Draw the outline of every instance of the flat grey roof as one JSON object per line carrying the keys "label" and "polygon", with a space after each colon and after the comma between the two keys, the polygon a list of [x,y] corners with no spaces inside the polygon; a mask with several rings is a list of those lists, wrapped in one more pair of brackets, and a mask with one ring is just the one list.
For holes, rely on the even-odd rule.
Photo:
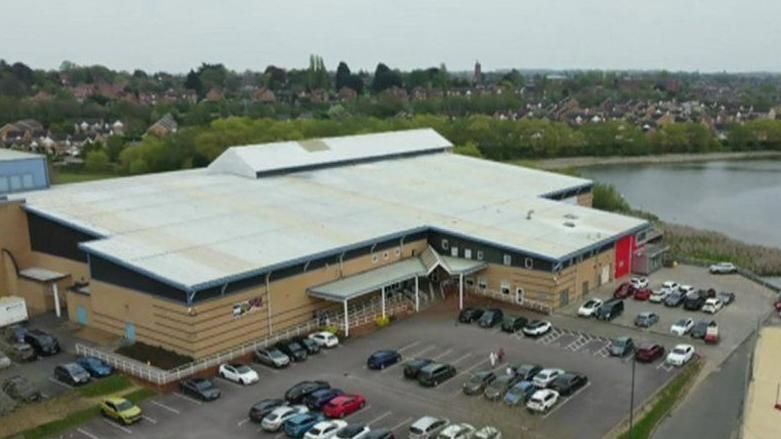
{"label": "flat grey roof", "polygon": [[27,159],[40,159],[44,158],[44,156],[37,154],[21,151],[4,148],[0,147],[0,162],[3,161],[24,160]]}
{"label": "flat grey roof", "polygon": [[380,289],[384,287],[416,277],[426,275],[426,268],[418,257],[414,257],[390,264],[319,286],[309,288],[309,294],[322,299],[341,302],[345,300],[349,300]]}
{"label": "flat grey roof", "polygon": [[68,275],[43,268],[37,267],[32,267],[20,271],[19,274],[23,277],[41,282],[49,282],[59,280],[66,277]]}
{"label": "flat grey roof", "polygon": [[[442,152],[406,158],[399,158],[256,178],[219,173],[204,169],[181,171],[55,186],[49,190],[17,194],[11,198],[25,198],[27,209],[79,229],[105,238],[81,244],[86,251],[100,255],[144,274],[182,288],[196,290],[297,261],[302,261],[349,247],[430,228],[466,236],[502,247],[557,260],[648,224],[642,220],[546,199],[539,195],[590,185],[588,180]],[[367,149],[372,147],[371,136],[362,136]]]}

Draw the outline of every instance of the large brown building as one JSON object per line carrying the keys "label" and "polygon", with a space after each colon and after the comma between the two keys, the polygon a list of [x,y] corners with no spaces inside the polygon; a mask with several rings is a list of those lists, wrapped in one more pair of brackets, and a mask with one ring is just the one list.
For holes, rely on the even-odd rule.
{"label": "large brown building", "polygon": [[645,221],[591,209],[591,181],[452,154],[452,145],[432,129],[228,148],[209,168],[74,184],[20,194],[0,204],[0,294],[25,296],[32,312],[62,311],[70,320],[199,358],[256,340],[318,317],[344,323],[340,316],[362,302],[407,301],[416,308],[426,294],[448,284],[472,294],[486,294],[522,305],[550,311],[583,296],[595,287],[629,273],[633,257],[649,226]]}

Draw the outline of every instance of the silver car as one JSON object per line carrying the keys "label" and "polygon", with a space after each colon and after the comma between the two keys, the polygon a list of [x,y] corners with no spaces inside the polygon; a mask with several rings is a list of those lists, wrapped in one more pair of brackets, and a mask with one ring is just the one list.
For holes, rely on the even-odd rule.
{"label": "silver car", "polygon": [[288,366],[290,363],[290,359],[288,356],[277,349],[273,348],[258,348],[255,352],[255,356],[258,362],[267,366],[278,368],[282,368]]}
{"label": "silver car", "polygon": [[445,418],[438,418],[431,416],[423,416],[412,424],[409,428],[409,439],[432,439],[449,425],[449,420]]}

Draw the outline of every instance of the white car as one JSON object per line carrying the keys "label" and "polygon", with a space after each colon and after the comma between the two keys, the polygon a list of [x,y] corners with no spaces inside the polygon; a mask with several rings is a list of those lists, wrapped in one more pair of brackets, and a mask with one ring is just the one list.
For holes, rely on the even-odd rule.
{"label": "white car", "polygon": [[496,427],[490,426],[484,426],[475,432],[471,439],[502,439],[502,433]]}
{"label": "white car", "polygon": [[540,371],[539,373],[535,375],[532,381],[534,385],[540,388],[545,388],[555,380],[559,376],[565,373],[565,371],[561,369],[555,368],[547,368]]}
{"label": "white car", "polygon": [[694,325],[694,321],[690,317],[685,319],[681,319],[672,325],[669,331],[674,335],[682,336],[690,332]]}
{"label": "white car", "polygon": [[259,382],[259,376],[255,370],[244,364],[223,364],[219,367],[218,374],[219,376],[225,379],[240,384],[247,385]]}
{"label": "white car", "polygon": [[639,277],[635,276],[630,279],[630,283],[637,289],[640,289],[647,288],[649,283],[648,278],[644,277]]}
{"label": "white car", "polygon": [[654,303],[662,303],[671,292],[673,290],[662,288],[652,292],[649,298],[649,302]]}
{"label": "white car", "polygon": [[602,305],[603,301],[601,299],[593,298],[585,302],[578,310],[578,315],[584,317],[592,317]]}
{"label": "white car", "polygon": [[7,355],[4,352],[0,351],[0,369],[3,369],[11,366],[11,361]]}
{"label": "white car", "polygon": [[705,303],[702,309],[703,312],[711,314],[715,314],[717,312],[722,309],[723,305],[722,301],[717,298],[708,298]]}
{"label": "white car", "polygon": [[321,332],[317,332],[309,335],[308,338],[312,340],[320,346],[322,347],[331,348],[335,347],[339,345],[339,341],[338,337],[329,332],[323,331]]}
{"label": "white car", "polygon": [[679,344],[674,347],[668,354],[666,358],[666,362],[671,365],[676,366],[682,366],[689,362],[692,358],[695,351],[693,346],[686,344]]}
{"label": "white car", "polygon": [[542,389],[535,392],[526,404],[528,411],[543,413],[551,409],[556,403],[559,397],[559,393],[550,389]]}
{"label": "white car", "polygon": [[467,439],[471,438],[475,431],[475,427],[469,424],[465,423],[461,423],[459,424],[454,424],[450,425],[440,432],[436,439]]}
{"label": "white car", "polygon": [[522,331],[524,335],[533,337],[542,335],[546,333],[552,329],[552,325],[550,322],[546,321],[535,320],[528,323],[523,327]]}
{"label": "white car", "polygon": [[333,437],[348,425],[346,421],[340,420],[329,420],[320,422],[314,425],[304,436],[305,439],[328,439]]}
{"label": "white car", "polygon": [[661,290],[666,290],[670,293],[679,289],[680,285],[680,284],[674,281],[664,281],[661,287]]}
{"label": "white car", "polygon": [[737,272],[737,268],[734,264],[727,262],[720,262],[709,267],[710,274],[729,274]]}
{"label": "white car", "polygon": [[423,416],[412,424],[410,425],[408,439],[431,439],[435,438],[437,434],[446,428],[450,423],[448,419],[444,418],[438,418],[431,416]]}
{"label": "white car", "polygon": [[285,406],[276,408],[270,413],[264,417],[261,423],[261,428],[266,431],[273,432],[279,431],[282,427],[285,421],[297,415],[308,412],[308,407],[297,405],[299,406]]}
{"label": "white car", "polygon": [[695,292],[695,288],[693,286],[689,285],[680,285],[678,289],[684,296],[688,296],[690,294]]}

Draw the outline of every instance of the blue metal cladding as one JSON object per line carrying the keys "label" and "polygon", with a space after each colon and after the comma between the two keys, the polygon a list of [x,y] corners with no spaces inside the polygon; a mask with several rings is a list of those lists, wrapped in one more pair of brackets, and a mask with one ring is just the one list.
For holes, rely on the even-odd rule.
{"label": "blue metal cladding", "polygon": [[0,195],[5,194],[28,191],[46,189],[50,184],[46,160],[43,156],[39,158],[29,158],[13,160],[4,160],[0,161]]}

